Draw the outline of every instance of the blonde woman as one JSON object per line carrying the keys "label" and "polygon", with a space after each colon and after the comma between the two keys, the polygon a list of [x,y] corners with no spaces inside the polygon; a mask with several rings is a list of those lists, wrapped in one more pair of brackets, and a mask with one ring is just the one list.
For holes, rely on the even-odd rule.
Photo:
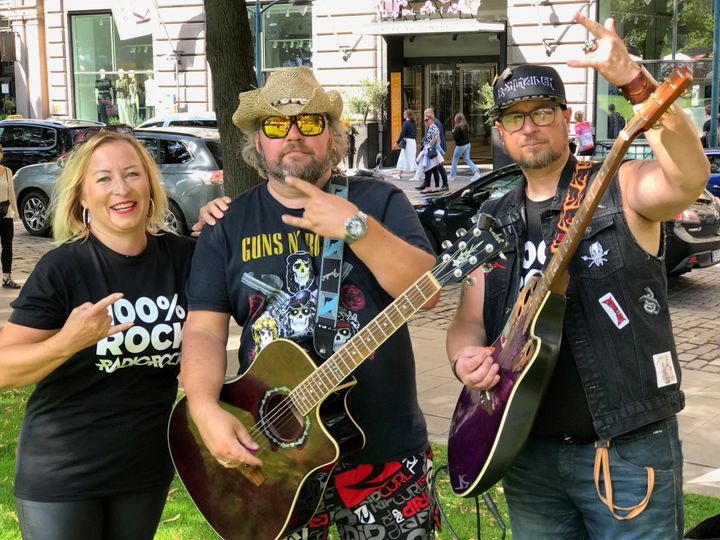
{"label": "blonde woman", "polygon": [[[11,276],[11,272],[13,256],[12,247],[14,232],[14,218],[19,216],[13,185],[13,175],[9,168],[0,164],[0,244],[1,248],[0,259],[3,274],[2,281],[2,287],[10,289],[19,289],[20,285],[15,282]],[[0,145],[0,162],[3,158],[3,149]]]}
{"label": "blonde woman", "polygon": [[165,439],[167,420],[176,395],[181,337],[186,311],[184,288],[195,241],[172,234],[163,223],[167,201],[153,160],[134,137],[103,131],[87,140],[70,158],[56,186],[53,227],[59,246],[41,258],[12,306],[13,311],[0,336],[0,388],[35,384],[19,436],[14,484],[19,525],[24,540],[152,540],[159,522],[173,471]]}

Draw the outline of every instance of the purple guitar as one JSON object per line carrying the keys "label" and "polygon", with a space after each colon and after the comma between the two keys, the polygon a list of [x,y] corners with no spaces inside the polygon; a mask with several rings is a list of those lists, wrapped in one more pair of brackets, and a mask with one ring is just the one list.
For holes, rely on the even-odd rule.
{"label": "purple guitar", "polygon": [[[521,291],[512,313],[501,334],[492,345],[495,349],[493,357],[500,367],[500,382],[491,390],[483,392],[463,388],[454,412],[449,433],[448,462],[451,485],[455,494],[464,497],[475,496],[487,490],[501,479],[522,448],[529,434],[541,399],[554,369],[560,346],[568,276],[567,267],[598,204],[616,172],[633,139],[640,133],[650,128],[692,82],[692,73],[685,67],[676,69],[642,106],[620,134],[577,210],[572,221],[542,274],[531,279]],[[580,168],[591,164],[580,162]]]}
{"label": "purple guitar", "polygon": [[495,256],[506,246],[504,239],[494,232],[492,218],[479,216],[477,226],[467,233],[440,257],[434,269],[426,273],[334,354],[318,367],[307,353],[293,342],[281,339],[272,342],[262,350],[246,373],[224,384],[220,396],[221,406],[236,416],[248,429],[260,447],[257,454],[264,462],[262,467],[228,469],[221,466],[206,448],[188,412],[186,399],[181,397],[171,413],[168,435],[171,455],[180,478],[200,512],[216,532],[226,540],[277,539],[305,526],[311,519],[323,495],[330,473],[340,457],[364,446],[364,436],[345,407],[347,393],[356,382],[347,376],[447,283],[460,281],[466,274]]}

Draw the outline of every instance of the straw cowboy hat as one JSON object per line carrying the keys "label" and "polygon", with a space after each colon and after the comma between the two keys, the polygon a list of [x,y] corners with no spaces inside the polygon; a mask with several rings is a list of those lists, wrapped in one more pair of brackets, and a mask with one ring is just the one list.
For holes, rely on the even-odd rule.
{"label": "straw cowboy hat", "polygon": [[240,93],[238,107],[232,117],[233,123],[243,131],[249,133],[255,130],[259,119],[274,116],[293,116],[304,113],[324,113],[332,119],[339,119],[343,108],[342,98],[339,92],[335,90],[326,92],[315,78],[311,69],[306,67],[294,67],[281,69],[272,73],[263,87],[255,90]]}

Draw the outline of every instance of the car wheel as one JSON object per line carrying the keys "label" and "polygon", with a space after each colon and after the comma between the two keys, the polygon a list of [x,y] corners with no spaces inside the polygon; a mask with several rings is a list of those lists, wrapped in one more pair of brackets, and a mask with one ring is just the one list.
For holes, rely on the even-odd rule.
{"label": "car wheel", "polygon": [[33,236],[49,236],[51,231],[51,225],[48,211],[49,199],[46,194],[38,190],[33,190],[24,195],[21,201],[20,208],[21,219],[26,230]]}
{"label": "car wheel", "polygon": [[180,235],[187,235],[188,231],[187,226],[182,213],[177,204],[172,201],[169,201],[168,209],[166,215],[165,222],[170,229]]}

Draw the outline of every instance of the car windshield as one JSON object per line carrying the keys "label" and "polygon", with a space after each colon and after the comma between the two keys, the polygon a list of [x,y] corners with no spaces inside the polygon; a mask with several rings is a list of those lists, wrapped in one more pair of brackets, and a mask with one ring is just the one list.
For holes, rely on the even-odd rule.
{"label": "car windshield", "polygon": [[217,164],[219,169],[222,170],[223,168],[223,164],[221,152],[220,145],[219,141],[213,141],[205,140],[206,144],[208,148],[213,156]]}

